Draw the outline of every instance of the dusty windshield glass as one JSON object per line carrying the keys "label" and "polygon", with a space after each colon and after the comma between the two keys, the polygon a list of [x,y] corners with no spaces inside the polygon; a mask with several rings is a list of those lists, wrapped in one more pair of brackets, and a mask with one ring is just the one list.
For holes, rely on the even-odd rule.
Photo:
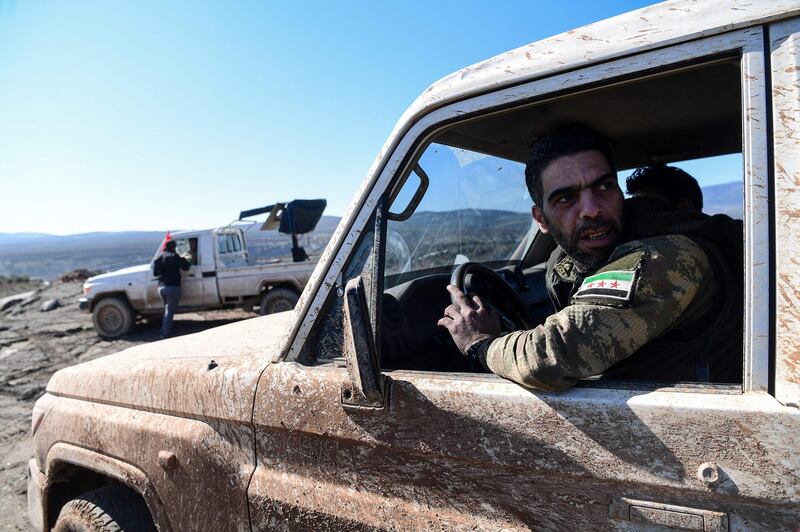
{"label": "dusty windshield glass", "polygon": [[[431,180],[427,191],[411,217],[403,221],[389,221],[387,234],[386,271],[388,285],[434,271],[446,271],[454,265],[466,261],[482,262],[498,267],[508,264],[515,250],[525,242],[532,223],[531,200],[525,185],[524,164],[464,149],[434,143],[427,148],[418,163]],[[420,184],[419,176],[411,174],[393,204],[392,212],[403,210]]]}

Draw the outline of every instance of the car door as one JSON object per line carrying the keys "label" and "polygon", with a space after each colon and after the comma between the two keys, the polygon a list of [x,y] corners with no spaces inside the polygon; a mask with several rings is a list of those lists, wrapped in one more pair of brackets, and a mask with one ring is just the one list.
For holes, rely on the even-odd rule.
{"label": "car door", "polygon": [[[176,246],[176,253],[190,261],[190,267],[187,271],[182,272],[181,283],[181,291],[180,308],[191,308],[202,307],[204,300],[204,285],[203,270],[204,266],[201,261],[193,260],[192,249],[197,249],[197,237],[186,237],[184,238],[175,238]],[[202,259],[202,256],[198,255],[197,259]]]}
{"label": "car door", "polygon": [[[330,268],[299,305],[300,321],[285,352],[260,378],[254,413],[257,465],[248,492],[254,528],[507,529],[792,529],[800,517],[800,466],[794,456],[800,424],[797,408],[782,405],[770,392],[769,273],[771,239],[763,220],[769,210],[767,104],[763,28],[755,27],[673,46],[556,75],[458,102],[434,111],[411,126],[371,187],[366,188],[358,209],[345,222],[351,229],[338,247],[329,247]],[[439,281],[434,248],[423,257],[415,252],[427,244],[427,233],[414,237],[410,262],[389,259],[392,222],[408,220],[437,175],[424,165],[424,153],[434,145],[473,151],[496,149],[481,133],[512,130],[522,117],[530,120],[574,109],[613,131],[621,115],[605,115],[618,105],[648,104],[647,92],[686,87],[694,78],[713,83],[734,79],[729,91],[707,94],[708,105],[697,104],[702,95],[663,101],[665,116],[685,117],[680,147],[715,133],[722,154],[729,142],[741,142],[745,204],[745,341],[743,347],[744,380],[739,384],[585,381],[561,395],[526,389],[491,374],[427,369],[427,356],[447,350],[446,340],[432,332],[423,342],[406,332],[390,346],[396,363],[383,371],[388,322],[439,313],[438,295],[398,311],[387,294],[399,300],[417,287],[422,294]],[[710,108],[732,96],[735,102],[717,117]],[[403,294],[393,293],[390,284],[400,279],[411,283]],[[415,277],[414,265],[421,261],[434,270]],[[430,325],[428,318],[417,321],[412,329]],[[448,260],[463,253],[449,248]]]}
{"label": "car door", "polygon": [[208,308],[219,304],[220,300],[217,288],[217,269],[214,250],[214,245],[211,233],[204,233],[195,238],[196,243],[189,243],[195,246],[194,250],[187,255],[191,259],[193,256],[191,272],[193,274],[195,282],[202,285],[202,300],[198,305]]}

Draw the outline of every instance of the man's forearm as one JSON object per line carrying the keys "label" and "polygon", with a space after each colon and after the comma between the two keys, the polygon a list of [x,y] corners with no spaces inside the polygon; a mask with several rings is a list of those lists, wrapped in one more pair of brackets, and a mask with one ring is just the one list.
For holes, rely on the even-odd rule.
{"label": "man's forearm", "polygon": [[[648,342],[660,336],[677,322],[693,300],[699,287],[707,282],[713,283],[713,275],[706,254],[688,238],[671,236],[661,239],[659,249],[645,243],[640,246],[645,252],[634,296],[628,304],[618,304],[613,300],[605,303],[602,298],[578,299],[532,330],[515,332],[497,339],[489,345],[486,355],[486,364],[491,371],[525,386],[550,391],[560,391],[575,385],[579,379],[600,374],[618,362],[631,355]],[[624,256],[605,267],[609,269],[623,269],[628,257]]]}
{"label": "man's forearm", "polygon": [[576,350],[570,348],[569,335],[565,338],[558,324],[560,316],[554,315],[544,324],[530,331],[518,331],[496,339],[487,346],[485,364],[493,373],[528,387],[548,391],[561,391],[572,387],[579,379],[603,371],[599,360],[581,360]]}

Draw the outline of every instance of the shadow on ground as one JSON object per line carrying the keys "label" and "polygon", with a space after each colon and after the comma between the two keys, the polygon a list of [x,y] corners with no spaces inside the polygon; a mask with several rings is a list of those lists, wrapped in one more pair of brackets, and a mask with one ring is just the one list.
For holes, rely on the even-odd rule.
{"label": "shadow on ground", "polygon": [[[198,333],[213,328],[237,322],[255,316],[254,314],[241,313],[231,317],[213,318],[208,319],[186,318],[187,315],[177,315],[174,320],[172,333],[170,337],[175,337]],[[105,340],[112,343],[117,341],[134,342],[138,343],[151,342],[160,340],[160,320],[142,320],[136,324],[130,333],[114,340]],[[192,316],[197,316],[197,314],[192,314]]]}

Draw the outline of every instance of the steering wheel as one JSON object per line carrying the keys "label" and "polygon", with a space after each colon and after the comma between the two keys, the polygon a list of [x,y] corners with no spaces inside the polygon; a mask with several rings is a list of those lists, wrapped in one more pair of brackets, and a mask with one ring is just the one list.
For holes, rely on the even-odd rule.
{"label": "steering wheel", "polygon": [[[533,314],[527,305],[507,281],[492,269],[482,264],[474,262],[466,262],[457,266],[451,275],[450,284],[454,285],[465,294],[477,294],[485,304],[499,314],[501,325],[510,331],[519,330],[526,330],[534,328],[538,323]],[[455,298],[451,295],[451,302],[457,306]]]}

